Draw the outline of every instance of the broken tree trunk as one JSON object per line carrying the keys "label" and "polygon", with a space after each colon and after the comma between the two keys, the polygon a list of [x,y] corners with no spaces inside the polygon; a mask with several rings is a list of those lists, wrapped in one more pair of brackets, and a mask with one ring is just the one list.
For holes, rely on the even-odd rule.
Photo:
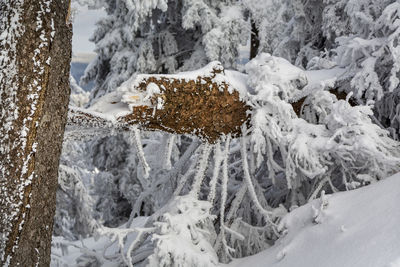
{"label": "broken tree trunk", "polygon": [[[191,73],[182,73],[175,75],[140,75],[133,77],[115,91],[101,98],[89,110],[70,107],[68,122],[69,128],[68,135],[76,139],[73,127],[77,127],[78,138],[83,135],[90,138],[91,132],[81,132],[85,129],[96,129],[95,135],[99,133],[98,129],[110,129],[129,130],[129,128],[138,126],[147,130],[159,130],[171,133],[196,135],[212,143],[216,142],[221,136],[229,134],[233,137],[241,136],[241,126],[250,123],[251,106],[244,100],[250,95],[246,83],[246,75],[230,71],[225,71],[220,63],[214,62],[202,69]],[[307,96],[290,103],[299,118]],[[330,93],[334,94],[338,99],[346,99],[346,93],[331,89]],[[298,84],[300,91],[306,84],[294,80],[293,83]],[[350,100],[350,104],[354,105],[354,101]]]}
{"label": "broken tree trunk", "polygon": [[64,129],[67,116],[69,97],[69,66],[71,54],[71,42],[72,32],[67,17],[69,0],[2,0],[0,4],[0,166],[0,266],[49,266],[54,213],[56,204],[56,195],[59,157],[61,152]]}
{"label": "broken tree trunk", "polygon": [[122,104],[130,107],[129,112],[121,116],[116,116],[114,122],[108,117],[102,114],[80,109],[70,108],[68,125],[77,125],[97,128],[106,127],[124,129],[137,125],[145,130],[159,130],[172,133],[196,135],[212,143],[223,135],[239,136],[241,132],[241,126],[249,120],[248,112],[250,108],[241,97],[238,91],[229,84],[224,74],[224,70],[220,64],[215,64],[211,70],[198,76],[184,77],[177,75],[141,75],[127,85],[130,90],[116,99],[111,98],[107,103],[103,103],[99,106],[114,105],[118,106]]}

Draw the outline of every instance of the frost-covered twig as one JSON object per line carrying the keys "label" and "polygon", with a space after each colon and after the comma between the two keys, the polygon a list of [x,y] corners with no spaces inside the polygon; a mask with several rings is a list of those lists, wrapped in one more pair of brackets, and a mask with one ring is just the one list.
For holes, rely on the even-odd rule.
{"label": "frost-covered twig", "polygon": [[210,183],[209,187],[211,188],[209,190],[208,201],[213,204],[215,196],[216,192],[216,187],[220,171],[220,169],[221,163],[223,159],[221,151],[221,148],[220,141],[219,141],[215,144],[214,149],[214,164],[213,175],[210,181]]}
{"label": "frost-covered twig", "polygon": [[138,127],[132,127],[131,129],[132,133],[130,134],[134,135],[130,138],[132,138],[136,148],[139,160],[143,169],[144,175],[142,176],[146,179],[148,179],[151,169],[147,162],[145,157],[141,140],[140,129],[139,131]]}
{"label": "frost-covered twig", "polygon": [[194,169],[199,160],[195,161],[193,161],[189,168],[189,170],[181,177],[177,183],[176,189],[175,190],[173,194],[175,196],[177,196],[182,193],[181,192],[190,176],[194,173],[195,173],[195,169]]}
{"label": "frost-covered twig", "polygon": [[207,142],[202,145],[203,150],[201,155],[200,156],[199,164],[198,164],[192,186],[191,193],[198,196],[200,192],[201,186],[202,180],[203,182],[205,172],[208,164],[208,160],[211,150],[211,145]]}
{"label": "frost-covered twig", "polygon": [[247,159],[247,154],[246,137],[242,137],[241,140],[241,153],[243,161],[243,167],[244,177],[247,184],[249,194],[252,200],[261,214],[263,214],[269,224],[270,223],[275,229],[276,224],[272,221],[271,215],[272,217],[272,212],[269,211],[263,208],[258,199],[252,182],[249,170]]}
{"label": "frost-covered twig", "polygon": [[167,140],[167,145],[164,157],[163,166],[165,169],[169,170],[172,168],[171,163],[171,157],[173,149],[175,143],[176,135],[170,135]]}
{"label": "frost-covered twig", "polygon": [[227,228],[225,225],[225,215],[226,203],[228,191],[227,184],[228,186],[228,169],[229,149],[231,138],[230,134],[226,138],[223,159],[222,177],[221,188],[221,193],[220,216],[220,236],[225,253],[229,258],[234,249],[230,247],[229,247],[226,241],[225,232]]}

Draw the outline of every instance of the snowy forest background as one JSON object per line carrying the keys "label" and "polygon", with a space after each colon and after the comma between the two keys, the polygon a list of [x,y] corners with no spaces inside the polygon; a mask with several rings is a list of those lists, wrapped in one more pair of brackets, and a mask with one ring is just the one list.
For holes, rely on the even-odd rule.
{"label": "snowy forest background", "polygon": [[[216,266],[220,264],[266,266],[400,266],[400,232],[396,224],[400,219],[397,209],[400,165],[400,38],[400,1],[389,0],[148,0],[76,0],[92,9],[104,8],[106,16],[98,21],[91,39],[95,46],[96,55],[86,69],[80,83],[71,76],[71,106],[99,109],[102,97],[127,87],[131,78],[140,73],[171,74],[201,69],[211,62],[219,61],[241,92],[241,97],[251,107],[249,124],[242,129],[243,136],[239,138],[223,137],[212,145],[193,135],[175,135],[162,132],[98,130],[66,130],[60,166],[52,255],[52,266]],[[256,57],[250,59],[251,33],[257,36],[259,43]],[[261,256],[239,259],[262,251]],[[341,192],[364,187],[346,194]]]}

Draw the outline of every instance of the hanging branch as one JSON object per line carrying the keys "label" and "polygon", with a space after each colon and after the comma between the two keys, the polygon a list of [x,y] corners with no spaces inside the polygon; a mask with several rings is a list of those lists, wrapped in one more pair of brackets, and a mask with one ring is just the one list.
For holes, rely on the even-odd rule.
{"label": "hanging branch", "polygon": [[226,229],[228,232],[229,230],[230,229],[225,226],[225,209],[228,191],[228,166],[229,152],[229,148],[231,139],[232,138],[228,135],[225,142],[224,157],[223,162],[222,177],[221,181],[222,179],[221,186],[222,184],[221,193],[220,216],[220,234],[225,254],[229,257],[234,252],[233,248],[229,247],[226,241],[225,233]]}
{"label": "hanging branch", "polygon": [[133,142],[135,145],[139,159],[140,162],[144,172],[143,177],[146,179],[148,179],[149,175],[151,169],[146,160],[143,149],[141,139],[140,131],[137,127],[133,126],[131,130],[131,132],[133,132],[131,137]]}
{"label": "hanging branch", "polygon": [[202,147],[203,150],[201,155],[199,161],[193,182],[192,186],[191,193],[197,196],[199,195],[201,187],[202,182],[204,178],[205,172],[208,165],[208,159],[212,148],[210,144],[206,143],[202,144],[203,149]]}
{"label": "hanging branch", "polygon": [[214,164],[213,175],[210,181],[209,187],[210,187],[208,198],[207,198],[210,203],[213,203],[216,193],[216,187],[218,180],[218,175],[219,177],[221,163],[223,159],[222,156],[220,141],[216,143],[214,149]]}
{"label": "hanging branch", "polygon": [[[278,235],[280,234],[277,232],[275,227],[278,226],[273,222],[272,215],[273,215],[272,211],[270,211],[264,208],[259,201],[252,181],[247,160],[247,151],[246,140],[245,136],[241,138],[241,153],[243,161],[243,168],[244,176],[247,186],[249,195],[251,199],[260,213],[263,214],[267,222],[273,226],[273,231]],[[243,128],[243,132],[245,133],[246,132],[245,128]]]}

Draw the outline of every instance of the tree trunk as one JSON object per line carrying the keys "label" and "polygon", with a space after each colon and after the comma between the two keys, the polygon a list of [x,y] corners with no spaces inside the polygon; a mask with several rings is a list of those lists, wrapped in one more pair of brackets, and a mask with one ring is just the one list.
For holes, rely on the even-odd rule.
{"label": "tree trunk", "polygon": [[254,20],[251,19],[251,34],[250,53],[250,60],[256,57],[257,56],[260,43],[259,38],[259,32],[256,24]]}
{"label": "tree trunk", "polygon": [[0,266],[46,266],[50,264],[51,241],[55,208],[59,157],[61,152],[64,129],[67,115],[69,96],[69,67],[71,55],[71,28],[68,17],[69,0],[2,0],[0,4],[0,168]]}

